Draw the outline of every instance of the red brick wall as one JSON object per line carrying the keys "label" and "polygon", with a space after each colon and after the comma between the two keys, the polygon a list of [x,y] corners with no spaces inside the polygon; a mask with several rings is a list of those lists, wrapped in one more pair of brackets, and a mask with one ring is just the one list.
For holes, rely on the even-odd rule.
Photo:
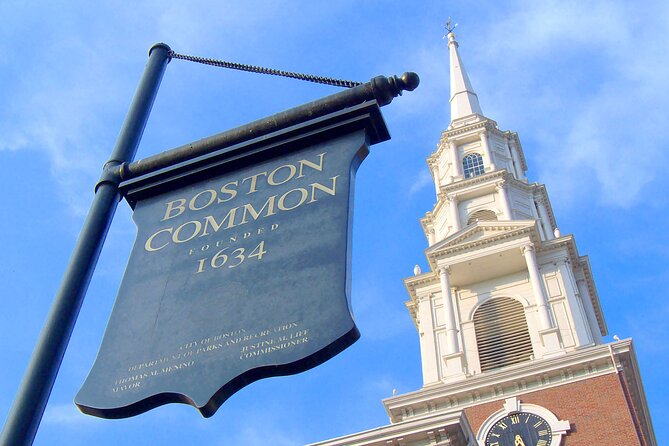
{"label": "red brick wall", "polygon": [[[612,446],[642,446],[638,436],[624,392],[617,373],[607,375],[521,395],[517,396],[521,402],[540,405],[550,410],[561,420],[568,420],[572,428],[563,439],[562,446],[592,446],[605,444]],[[464,410],[474,432],[477,433],[482,423],[493,413],[502,408],[504,397],[498,401],[474,406]]]}

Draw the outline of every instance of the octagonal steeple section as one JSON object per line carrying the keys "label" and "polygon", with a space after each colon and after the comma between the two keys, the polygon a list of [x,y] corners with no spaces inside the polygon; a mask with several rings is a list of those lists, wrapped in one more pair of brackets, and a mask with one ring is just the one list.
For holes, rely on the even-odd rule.
{"label": "octagonal steeple section", "polygon": [[517,133],[500,130],[494,120],[484,116],[478,99],[463,63],[455,35],[450,27],[447,37],[449,49],[451,122],[442,134],[436,149],[427,160],[433,178],[437,200],[434,208],[421,221],[430,245],[451,236],[476,221],[497,220],[501,221],[522,220],[536,220],[543,241],[555,238],[556,225],[543,185],[529,184],[526,175],[527,165]]}

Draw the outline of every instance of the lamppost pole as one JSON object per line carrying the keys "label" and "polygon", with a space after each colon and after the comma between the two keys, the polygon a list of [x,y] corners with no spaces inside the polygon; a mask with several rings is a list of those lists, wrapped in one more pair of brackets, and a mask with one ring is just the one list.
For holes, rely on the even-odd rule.
{"label": "lamppost pole", "polygon": [[132,162],[136,152],[170,56],[170,47],[161,43],[150,48],[148,61],[109,161],[104,165],[102,177],[96,186],[94,199],[46,321],[0,438],[0,446],[26,446],[32,444],[41,420],[87,289],[119,200],[118,184],[120,176],[114,174],[126,164]]}

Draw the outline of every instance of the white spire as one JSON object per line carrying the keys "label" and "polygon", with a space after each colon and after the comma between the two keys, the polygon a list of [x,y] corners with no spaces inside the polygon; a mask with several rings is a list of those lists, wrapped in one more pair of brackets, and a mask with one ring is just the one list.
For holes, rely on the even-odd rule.
{"label": "white spire", "polygon": [[483,115],[477,96],[472,87],[463,64],[458,53],[458,44],[451,28],[447,34],[450,57],[450,85],[451,95],[450,99],[451,117],[451,123],[456,120],[474,114]]}

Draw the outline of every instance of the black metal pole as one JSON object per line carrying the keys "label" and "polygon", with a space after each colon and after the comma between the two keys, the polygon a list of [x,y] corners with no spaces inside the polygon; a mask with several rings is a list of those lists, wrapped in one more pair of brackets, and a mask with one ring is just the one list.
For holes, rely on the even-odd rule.
{"label": "black metal pole", "polygon": [[118,183],[107,173],[111,167],[132,161],[134,157],[166,67],[169,60],[170,47],[161,43],[153,46],[149,53],[149,59],[109,161],[105,165],[105,170],[96,188],[95,196],[58,291],[5,425],[0,441],[1,446],[23,446],[32,445],[54,383],[82,303],[119,200]]}

